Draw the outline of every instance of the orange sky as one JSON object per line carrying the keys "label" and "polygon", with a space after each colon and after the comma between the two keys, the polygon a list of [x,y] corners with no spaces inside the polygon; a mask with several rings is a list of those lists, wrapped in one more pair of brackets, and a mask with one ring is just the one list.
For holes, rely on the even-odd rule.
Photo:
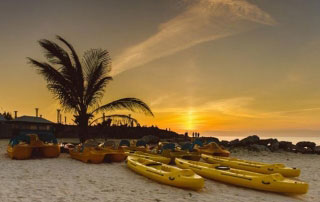
{"label": "orange sky", "polygon": [[[36,41],[43,38],[54,40],[55,34],[59,34],[72,43],[80,55],[89,48],[103,48],[108,50],[112,56],[114,81],[108,86],[101,104],[123,97],[137,97],[149,104],[156,117],[145,117],[138,114],[130,113],[144,125],[155,125],[180,132],[189,131],[198,131],[204,134],[224,132],[237,133],[247,133],[269,131],[306,131],[320,131],[320,91],[318,91],[320,70],[320,26],[319,1],[311,0],[307,3],[296,0],[291,1],[289,6],[285,0],[273,1],[264,0],[255,2],[242,0],[213,0],[177,1],[167,0],[107,1],[90,3],[81,0],[76,3],[69,1],[62,4],[46,1],[21,2],[13,0],[2,2],[0,8],[1,27],[0,66],[1,71],[0,88],[0,112],[18,110],[19,115],[35,115],[35,107],[40,108],[40,113],[49,120],[56,121],[56,109],[60,107],[47,90],[45,82],[26,61],[27,57],[43,60],[42,52]],[[71,123],[72,114],[66,114],[68,123]]]}

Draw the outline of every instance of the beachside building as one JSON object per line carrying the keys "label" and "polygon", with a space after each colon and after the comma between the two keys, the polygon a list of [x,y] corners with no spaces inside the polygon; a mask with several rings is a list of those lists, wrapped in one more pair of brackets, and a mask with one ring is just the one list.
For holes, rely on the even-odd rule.
{"label": "beachside building", "polygon": [[33,116],[21,116],[9,121],[8,121],[12,127],[12,134],[13,136],[27,134],[48,134],[53,135],[54,133],[54,127],[55,123],[41,117]]}

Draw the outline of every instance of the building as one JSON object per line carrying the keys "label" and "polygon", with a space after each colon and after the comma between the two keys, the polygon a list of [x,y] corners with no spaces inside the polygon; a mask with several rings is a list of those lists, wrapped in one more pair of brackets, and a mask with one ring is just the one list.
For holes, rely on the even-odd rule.
{"label": "building", "polygon": [[52,122],[41,117],[27,116],[21,116],[7,122],[12,126],[12,134],[13,136],[27,134],[37,134],[54,135],[54,127],[55,123]]}

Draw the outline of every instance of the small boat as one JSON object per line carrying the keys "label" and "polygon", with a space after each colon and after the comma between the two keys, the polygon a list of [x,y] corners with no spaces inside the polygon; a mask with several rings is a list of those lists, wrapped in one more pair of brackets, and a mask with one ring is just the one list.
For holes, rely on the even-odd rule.
{"label": "small boat", "polygon": [[201,147],[194,147],[194,149],[202,154],[207,154],[217,156],[221,156],[228,157],[230,156],[230,152],[222,147],[223,146],[220,146],[216,143],[215,142],[211,142],[211,143],[205,145]]}
{"label": "small boat", "polygon": [[131,152],[126,152],[126,155],[129,156],[133,156],[147,159],[152,160],[158,162],[164,163],[165,164],[169,164],[171,160],[171,158],[169,158],[159,155],[147,153],[139,151],[133,151]]}
{"label": "small boat", "polygon": [[120,147],[126,151],[127,152],[134,151],[138,151],[147,152],[149,151],[148,146],[144,141],[140,140],[136,141],[137,142],[133,141],[133,143],[129,143],[131,142],[127,140],[121,140],[119,146]]}
{"label": "small boat", "polygon": [[105,153],[104,161],[109,162],[121,162],[125,160],[127,156],[124,151],[124,150],[120,148],[116,149],[105,148],[103,149]]}
{"label": "small boat", "polygon": [[[44,134],[42,138],[42,135],[40,139],[38,134],[29,134],[27,135],[19,135],[11,139],[7,148],[7,152],[9,157],[12,159],[19,159],[17,160],[29,159],[34,156],[38,157],[51,158],[58,157],[60,154],[60,147],[57,143],[57,141],[54,136],[49,135],[48,134],[46,138]],[[45,140],[47,141],[42,141],[41,139]]]}
{"label": "small boat", "polygon": [[74,149],[69,150],[71,157],[72,158],[88,163],[94,163],[96,164],[104,162],[121,162],[125,160],[126,156],[123,149],[115,149],[111,147],[102,147],[106,144],[102,144],[93,140],[87,140],[83,145],[75,147]]}
{"label": "small boat", "polygon": [[104,160],[105,156],[105,152],[101,149],[97,147],[91,147],[77,146],[74,148],[69,150],[69,155],[70,153],[71,158],[87,163],[96,163],[94,164],[102,163]]}
{"label": "small boat", "polygon": [[142,175],[148,178],[156,181],[160,183],[182,188],[196,190],[200,190],[204,185],[204,179],[189,169],[182,169],[151,160],[143,158],[132,156],[128,156],[127,161],[127,166],[131,169],[137,173]]}
{"label": "small boat", "polygon": [[227,166],[238,169],[245,170],[258,173],[267,174],[279,173],[286,177],[298,177],[300,174],[300,169],[287,167],[283,164],[270,164],[252,161],[237,159],[238,158],[224,157],[219,157],[205,154],[201,154],[201,156],[206,162],[213,163],[217,163],[222,165],[223,166]]}
{"label": "small boat", "polygon": [[283,177],[280,173],[268,174],[263,174],[231,168],[230,167],[222,166],[219,164],[212,164],[200,162],[184,160],[177,158],[175,160],[176,164],[179,168],[186,169],[192,169],[196,173],[201,176],[214,180],[235,185],[259,190],[275,192],[282,193],[299,194],[303,194],[307,193],[308,189],[308,184],[304,182],[299,181]]}

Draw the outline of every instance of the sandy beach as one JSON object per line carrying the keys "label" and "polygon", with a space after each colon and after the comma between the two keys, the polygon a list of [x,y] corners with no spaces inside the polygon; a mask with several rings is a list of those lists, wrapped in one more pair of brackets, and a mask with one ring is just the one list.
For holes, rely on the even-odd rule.
{"label": "sandy beach", "polygon": [[319,182],[320,176],[319,170],[320,168],[319,155],[299,154],[283,152],[269,153],[260,153],[237,150],[231,156],[247,159],[268,162],[280,162],[290,166],[301,168],[302,173],[299,179],[309,182],[309,191],[307,194],[298,196],[289,196],[278,194],[253,190],[229,185],[209,180],[205,180],[205,187],[200,192],[185,190],[168,186],[152,181],[133,172],[126,167],[125,163],[100,164],[96,165],[92,164],[87,164],[71,159],[68,154],[61,154],[60,158],[52,159],[12,160],[6,155],[6,148],[8,140],[0,140],[0,165],[1,169],[0,176],[1,183],[0,192],[0,201],[55,201],[59,202],[76,201],[184,201],[294,201],[316,201],[320,196]]}

